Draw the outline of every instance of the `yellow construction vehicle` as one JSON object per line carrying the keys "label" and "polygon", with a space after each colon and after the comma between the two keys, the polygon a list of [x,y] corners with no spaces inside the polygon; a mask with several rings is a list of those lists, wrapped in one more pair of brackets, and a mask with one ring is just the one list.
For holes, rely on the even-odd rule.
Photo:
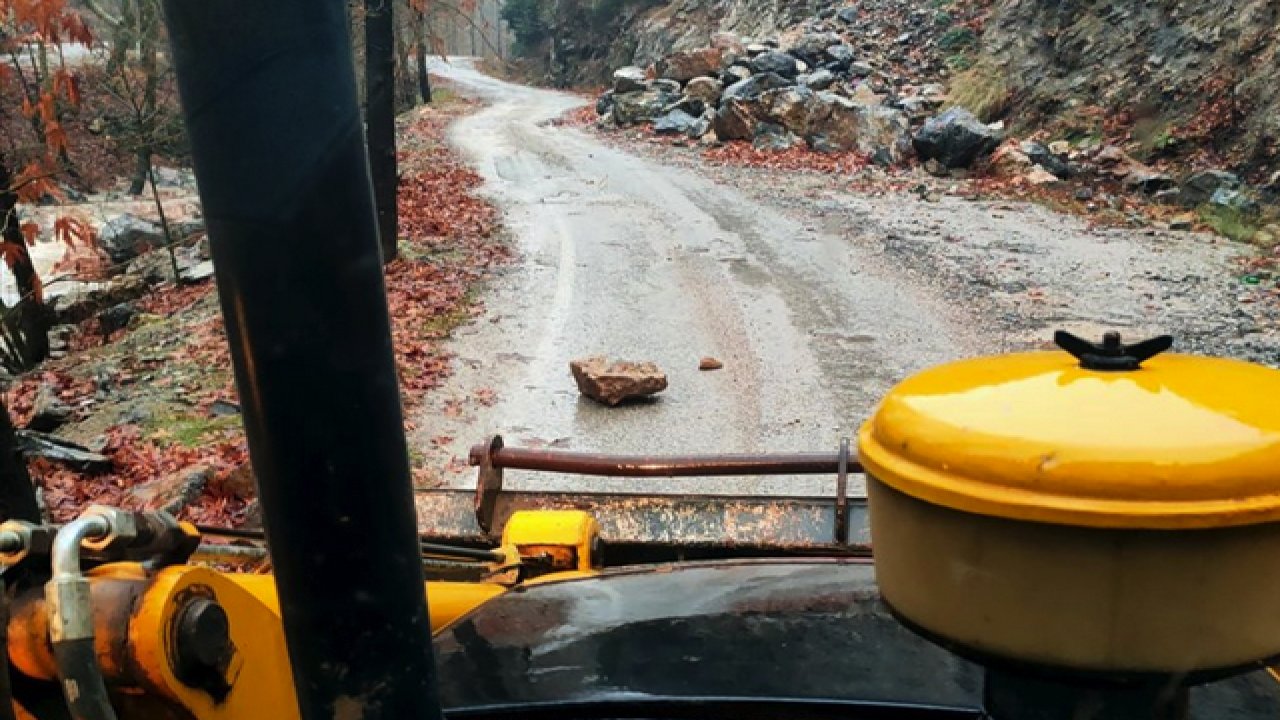
{"label": "yellow construction vehicle", "polygon": [[[1169,353],[1169,337],[1128,345],[1111,333],[1096,344],[1060,332],[1060,350],[980,358],[926,370],[893,388],[856,439],[835,452],[784,456],[624,457],[508,448],[496,437],[472,451],[479,478],[475,494],[441,491],[416,503],[411,484],[343,2],[332,0],[166,0],[167,19],[265,523],[272,573],[239,573],[191,563],[205,535],[254,536],[226,528],[197,528],[167,515],[94,507],[60,527],[11,519],[0,526],[6,661],[0,669],[0,717],[81,719],[730,718],[960,719],[1274,718],[1280,716],[1280,689],[1267,667],[1280,650],[1280,371],[1245,363]],[[637,476],[824,473],[834,476],[831,498],[668,498],[519,493],[502,489],[503,472],[518,470]],[[866,474],[867,499],[848,497],[851,473]]]}

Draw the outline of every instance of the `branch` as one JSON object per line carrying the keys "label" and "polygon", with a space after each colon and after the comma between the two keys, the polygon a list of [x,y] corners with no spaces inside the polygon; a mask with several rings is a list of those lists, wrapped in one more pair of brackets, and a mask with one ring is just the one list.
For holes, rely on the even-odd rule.
{"label": "branch", "polygon": [[86,6],[99,18],[110,25],[116,28],[121,27],[124,23],[123,19],[112,15],[98,4],[97,0],[84,0]]}

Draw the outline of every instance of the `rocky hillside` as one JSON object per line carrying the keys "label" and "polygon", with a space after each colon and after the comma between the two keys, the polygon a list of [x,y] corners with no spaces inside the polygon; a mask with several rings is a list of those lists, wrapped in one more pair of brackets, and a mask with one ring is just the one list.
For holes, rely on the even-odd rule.
{"label": "rocky hillside", "polygon": [[1280,142],[1280,86],[1275,77],[1279,48],[1280,5],[1272,0],[1217,2],[1206,0],[1157,0],[1141,3],[1112,0],[1066,0],[1050,3],[1034,0],[1003,0],[995,8],[981,38],[982,82],[1007,95],[1007,112],[1015,123],[1025,126],[1052,124],[1084,133],[1127,131],[1137,151],[1151,158],[1201,159],[1224,163],[1242,171],[1259,184],[1273,183]]}
{"label": "rocky hillside", "polygon": [[[1248,186],[1246,195],[1273,202],[1280,193],[1280,84],[1273,80],[1279,44],[1280,5],[1270,0],[1217,3],[1206,0],[1155,0],[1139,4],[1108,0],[738,0],[614,0],[627,8],[589,33],[579,15],[559,16],[551,33],[561,50],[559,80],[590,84],[612,83],[612,71],[625,66],[639,68],[653,84],[644,98],[602,99],[600,109],[614,125],[664,117],[677,108],[697,121],[710,103],[717,112],[725,107],[704,80],[687,89],[687,66],[716,54],[721,66],[697,72],[718,82],[725,97],[754,103],[753,117],[764,122],[765,145],[788,145],[775,137],[778,125],[816,149],[856,149],[884,160],[909,155],[901,121],[915,128],[931,113],[957,105],[1012,137],[1055,146],[1059,151],[1050,171],[1061,177],[1071,161],[1087,167],[1099,151],[1114,145],[1101,164],[1120,167],[1119,180],[1135,169],[1134,184],[1150,194],[1175,192],[1174,181],[1204,170],[1227,171],[1226,186]],[[722,118],[714,139],[755,138],[756,124],[747,130],[737,103],[729,110],[740,118]],[[823,143],[825,137],[850,133],[814,131],[828,117],[847,127],[855,114],[862,139]],[[1238,225],[1240,209],[1252,213],[1252,202],[1234,199],[1226,224]],[[677,114],[661,129],[684,132],[689,121]],[[560,0],[558,7],[594,6],[602,0]],[[753,85],[729,93],[728,87],[754,76]],[[794,70],[774,56],[780,52],[799,62]],[[717,121],[693,125],[695,137]],[[703,102],[678,105],[684,95]]]}

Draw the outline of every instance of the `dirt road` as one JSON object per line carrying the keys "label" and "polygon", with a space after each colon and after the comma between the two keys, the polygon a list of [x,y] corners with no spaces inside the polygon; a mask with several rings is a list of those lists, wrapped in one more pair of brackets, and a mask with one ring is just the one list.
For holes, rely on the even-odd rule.
{"label": "dirt road", "polygon": [[[486,190],[503,210],[521,259],[489,288],[485,315],[456,334],[456,376],[425,405],[417,444],[449,486],[469,486],[475,478],[458,467],[468,445],[498,431],[513,445],[624,452],[823,450],[852,434],[888,386],[917,369],[951,358],[1029,346],[1060,325],[1090,332],[1114,326],[1131,335],[1189,329],[1201,340],[1207,324],[1238,311],[1230,262],[1239,251],[1186,234],[1155,239],[1136,233],[1089,231],[1080,221],[1037,208],[972,202],[948,197],[930,204],[908,196],[860,197],[839,191],[831,179],[726,171],[717,173],[632,152],[584,131],[547,124],[582,99],[496,81],[456,61],[432,69],[488,102],[487,108],[457,123],[451,136],[487,180]],[[670,387],[657,401],[608,409],[578,396],[568,369],[569,359],[592,354],[658,363],[669,375]],[[829,493],[829,480],[773,479],[654,481],[514,477],[512,487],[676,492]],[[702,355],[722,359],[723,371],[699,372]]]}

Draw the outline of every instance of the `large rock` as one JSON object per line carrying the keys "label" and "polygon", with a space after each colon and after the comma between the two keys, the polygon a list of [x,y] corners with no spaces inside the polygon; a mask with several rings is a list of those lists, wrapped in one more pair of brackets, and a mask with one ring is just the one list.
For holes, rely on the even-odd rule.
{"label": "large rock", "polygon": [[1220,187],[1213,193],[1208,202],[1211,206],[1230,210],[1247,215],[1258,215],[1261,209],[1260,204],[1252,195],[1242,190],[1225,187]]}
{"label": "large rock", "polygon": [[715,76],[721,69],[722,50],[718,48],[702,48],[702,49],[673,53],[662,58],[655,65],[655,70],[659,78],[674,80],[683,83],[700,76]]}
{"label": "large rock", "polygon": [[165,238],[161,225],[130,214],[121,214],[107,221],[98,232],[98,244],[104,249],[114,265],[124,263],[152,248],[164,246]]}
{"label": "large rock", "polygon": [[742,65],[735,64],[728,67],[723,70],[720,75],[720,80],[723,86],[730,86],[734,84],[752,78],[752,72],[750,68]]}
{"label": "large rock", "polygon": [[724,91],[721,98],[722,102],[732,99],[751,101],[757,100],[765,91],[790,86],[790,82],[781,76],[771,73],[756,75],[727,87]]}
{"label": "large rock", "polygon": [[615,406],[625,400],[653,395],[668,388],[666,375],[652,362],[637,363],[622,361],[609,361],[603,356],[594,356],[588,358],[571,361],[570,369],[581,394],[609,406]]}
{"label": "large rock", "polygon": [[697,117],[681,109],[676,108],[656,119],[653,125],[654,132],[658,134],[687,134],[697,121]]}
{"label": "large rock", "polygon": [[760,106],[765,116],[793,133],[803,136],[809,134],[814,118],[821,114],[822,106],[814,92],[806,87],[788,87],[767,91],[760,96]]}
{"label": "large rock", "polygon": [[1197,206],[1207,202],[1220,190],[1238,190],[1242,184],[1241,179],[1235,174],[1220,170],[1206,170],[1192,174],[1181,184],[1180,201],[1187,206]]}
{"label": "large rock", "polygon": [[836,81],[836,76],[832,71],[825,69],[820,69],[812,73],[803,77],[802,82],[804,86],[814,90],[825,90],[831,87]]}
{"label": "large rock", "polygon": [[595,110],[598,116],[602,116],[612,111],[614,104],[614,90],[607,90],[598,97],[595,106]]}
{"label": "large rock", "polygon": [[691,138],[697,139],[707,135],[711,128],[713,120],[715,115],[714,111],[708,110],[693,123],[689,128],[686,134]]}
{"label": "large rock", "polygon": [[889,107],[862,104],[829,92],[818,93],[819,107],[812,118],[807,139],[814,148],[824,151],[841,151],[856,150],[869,156],[877,156],[895,162],[900,161],[907,153],[910,143],[908,119],[903,112]]}
{"label": "large rock", "polygon": [[613,71],[613,92],[618,93],[627,93],[646,90],[648,87],[646,73],[642,68],[631,66],[625,66]]}
{"label": "large rock", "polygon": [[684,90],[686,96],[700,100],[708,107],[715,107],[718,103],[724,88],[723,84],[717,79],[708,77],[697,77],[687,83]]}
{"label": "large rock", "polygon": [[753,141],[753,145],[756,149],[770,151],[782,151],[790,149],[800,142],[799,138],[785,127],[781,125],[769,122],[762,122],[757,124]]}
{"label": "large rock", "polygon": [[711,127],[719,140],[739,140],[754,139],[755,129],[758,119],[751,101],[734,98],[724,99],[712,120]]}
{"label": "large rock", "polygon": [[844,43],[838,43],[825,49],[825,55],[828,61],[825,66],[834,69],[845,69],[849,67],[854,60],[855,54],[852,47]]}
{"label": "large rock", "polygon": [[1050,151],[1044,144],[1033,141],[1025,141],[1020,144],[1020,150],[1031,162],[1049,172],[1059,179],[1066,179],[1069,174],[1069,168],[1067,162]]}
{"label": "large rock", "polygon": [[790,54],[808,63],[812,66],[817,66],[826,60],[826,52],[829,47],[843,44],[843,40],[838,34],[829,32],[821,33],[807,33],[796,40],[788,49]]}
{"label": "large rock", "polygon": [[663,113],[667,106],[679,98],[659,90],[647,90],[645,91],[615,94],[612,112],[615,122],[619,125],[630,125],[646,122]]}
{"label": "large rock", "polygon": [[750,69],[757,74],[773,74],[784,78],[793,79],[800,73],[796,58],[786,53],[774,50],[770,50],[755,56],[750,61]]}
{"label": "large rock", "polygon": [[37,391],[33,404],[32,414],[26,425],[27,429],[43,432],[52,432],[66,423],[72,418],[73,413],[72,408],[59,398],[53,387],[47,383],[42,383]]}
{"label": "large rock", "polygon": [[991,152],[1000,142],[1000,134],[981,122],[970,111],[956,106],[925,122],[913,139],[914,148],[922,159],[936,159],[949,168],[966,168],[978,158]]}

